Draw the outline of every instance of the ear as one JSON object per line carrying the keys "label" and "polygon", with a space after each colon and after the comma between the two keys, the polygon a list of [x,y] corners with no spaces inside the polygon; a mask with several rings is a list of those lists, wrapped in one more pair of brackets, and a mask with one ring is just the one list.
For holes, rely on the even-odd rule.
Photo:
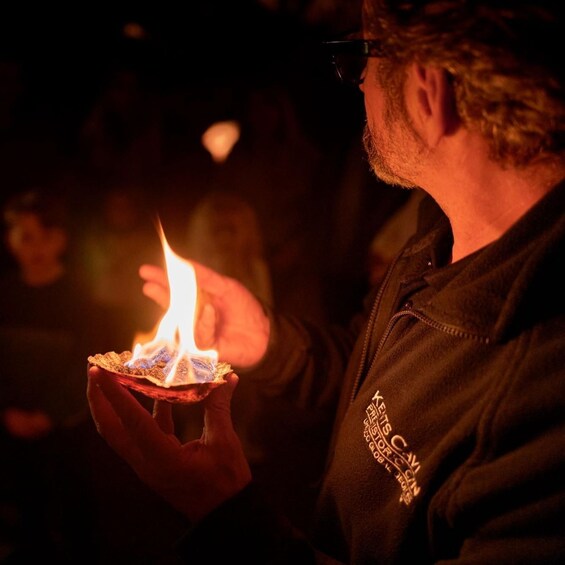
{"label": "ear", "polygon": [[409,69],[409,82],[411,86],[412,114],[420,132],[429,147],[437,146],[441,139],[452,134],[458,128],[459,120],[455,108],[455,102],[454,93],[447,73],[444,69],[413,63]]}

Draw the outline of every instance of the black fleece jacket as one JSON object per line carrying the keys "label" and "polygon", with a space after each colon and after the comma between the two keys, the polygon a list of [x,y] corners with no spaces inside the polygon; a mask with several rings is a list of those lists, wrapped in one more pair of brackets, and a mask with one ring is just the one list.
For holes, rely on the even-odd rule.
{"label": "black fleece jacket", "polygon": [[196,525],[179,544],[179,553],[190,563],[214,563],[229,559],[249,563],[517,563],[532,564],[565,563],[565,334],[564,293],[565,187],[562,183],[550,193],[495,242],[460,261],[446,265],[452,240],[448,221],[431,200],[423,201],[421,227],[398,257],[380,288],[367,299],[368,312],[345,331],[321,331],[291,318],[273,317],[271,346],[262,365],[241,378],[255,379],[268,394],[291,396],[296,403],[328,414],[333,420],[333,430],[314,523],[306,539],[266,505],[253,484]]}

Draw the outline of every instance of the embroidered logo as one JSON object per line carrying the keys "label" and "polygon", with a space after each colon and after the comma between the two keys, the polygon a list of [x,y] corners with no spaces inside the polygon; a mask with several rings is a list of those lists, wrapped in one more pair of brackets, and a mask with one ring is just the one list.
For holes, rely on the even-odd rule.
{"label": "embroidered logo", "polygon": [[392,426],[389,421],[385,403],[378,390],[373,397],[372,401],[366,409],[367,417],[364,421],[364,435],[373,456],[400,484],[401,490],[400,502],[408,506],[420,492],[420,488],[417,483],[416,476],[421,466],[414,453],[410,451],[407,441],[401,435],[393,434]]}

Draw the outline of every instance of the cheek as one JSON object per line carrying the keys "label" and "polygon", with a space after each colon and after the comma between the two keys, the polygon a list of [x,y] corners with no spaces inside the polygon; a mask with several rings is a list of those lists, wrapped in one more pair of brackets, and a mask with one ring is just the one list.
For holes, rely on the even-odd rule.
{"label": "cheek", "polygon": [[53,228],[53,229],[46,232],[44,240],[47,247],[54,253],[61,253],[66,249],[68,240],[65,232],[57,228]]}
{"label": "cheek", "polygon": [[373,109],[371,105],[367,103],[367,100],[365,100],[365,108],[366,124],[368,129],[372,132],[375,126],[374,122],[374,118]]}
{"label": "cheek", "polygon": [[21,239],[15,231],[11,231],[7,233],[5,241],[6,241],[6,245],[10,252],[13,253],[17,250],[20,239]]}
{"label": "cheek", "polygon": [[15,230],[8,235],[6,240],[9,251],[15,257],[20,259],[25,258],[31,254],[33,250],[33,246],[30,238],[23,233],[17,230]]}
{"label": "cheek", "polygon": [[382,89],[377,81],[375,64],[372,63],[373,59],[369,59],[369,63],[365,73],[365,79],[362,86],[362,90],[364,94],[364,104],[367,123],[370,129],[374,132],[376,127],[382,124],[383,119],[384,97]]}
{"label": "cheek", "polygon": [[382,113],[382,109],[379,105],[375,104],[374,99],[370,100],[366,99],[365,103],[366,123],[366,129],[368,133],[370,133],[373,138],[378,135],[382,135],[382,131],[384,127],[383,117]]}

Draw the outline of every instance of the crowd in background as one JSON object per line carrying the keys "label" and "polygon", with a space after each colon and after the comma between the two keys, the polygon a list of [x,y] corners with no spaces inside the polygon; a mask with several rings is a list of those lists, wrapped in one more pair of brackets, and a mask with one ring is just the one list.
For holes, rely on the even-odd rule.
{"label": "crowd in background", "polygon": [[[99,230],[127,231],[106,215],[113,206],[105,203],[113,192],[127,193],[138,215],[146,230],[155,233],[155,219],[159,217],[169,238],[183,252],[190,213],[201,198],[218,189],[238,193],[257,213],[265,257],[273,273],[273,294],[279,307],[317,317],[346,318],[357,303],[352,285],[366,285],[368,263],[366,253],[370,240],[392,211],[406,200],[408,195],[385,187],[373,178],[365,161],[360,139],[363,123],[362,97],[357,90],[337,84],[331,66],[318,49],[318,40],[352,24],[340,12],[324,23],[323,2],[281,3],[276,11],[274,2],[246,2],[236,7],[217,1],[217,13],[211,7],[171,28],[174,14],[169,15],[166,31],[188,39],[165,40],[148,24],[136,30],[133,23],[115,16],[113,36],[72,54],[69,42],[81,33],[79,29],[57,40],[55,28],[50,41],[59,47],[40,44],[33,49],[5,49],[0,66],[0,161],[2,195],[44,184],[68,196],[72,209],[76,256],[86,252],[78,246]],[[201,142],[202,134],[214,121],[233,119],[241,124],[241,137],[223,164],[215,161]],[[320,299],[304,301],[305,284]],[[195,33],[195,28],[215,22],[214,31]],[[228,18],[236,11],[242,20],[237,26]],[[241,35],[253,33],[253,41],[242,42]],[[89,276],[93,275],[93,264],[87,265]],[[123,202],[115,208],[125,214]],[[140,252],[129,248],[128,256]]]}
{"label": "crowd in background", "polygon": [[[345,322],[361,304],[365,291],[376,281],[405,233],[370,247],[380,229],[407,201],[409,195],[381,184],[370,173],[361,148],[362,100],[358,92],[339,85],[312,40],[335,29],[321,27],[257,5],[253,8],[256,19],[252,51],[212,43],[225,31],[226,22],[171,59],[174,42],[164,50],[142,26],[121,27],[106,65],[87,67],[96,57],[82,57],[77,78],[83,90],[71,86],[74,72],[70,63],[49,68],[45,54],[34,58],[10,45],[0,53],[0,177],[5,232],[27,233],[27,244],[15,237],[2,248],[3,297],[0,329],[14,341],[3,340],[5,364],[1,370],[3,459],[10,455],[13,489],[5,487],[0,506],[0,561],[17,564],[18,543],[43,554],[52,545],[54,559],[80,552],[84,562],[109,563],[151,556],[177,534],[175,515],[151,495],[96,436],[77,387],[86,386],[86,355],[130,348],[136,332],[149,330],[161,313],[142,293],[138,265],[163,261],[157,226],[160,222],[173,248],[182,256],[194,258],[242,281],[267,303],[287,313],[325,322]],[[72,394],[77,412],[32,434],[11,437],[4,415],[19,402],[12,369],[25,357],[30,378],[22,386],[28,417],[52,419],[62,407],[52,408],[55,385],[59,404]],[[44,245],[56,229],[65,242],[54,254],[54,274],[39,282],[25,278],[18,250],[23,245]],[[63,345],[71,347],[68,337],[80,338],[79,360],[73,364],[74,385],[68,391],[49,377],[65,355],[47,339],[31,345],[39,330],[51,336],[64,330]],[[269,414],[271,421],[284,421],[289,434],[298,415],[276,403],[258,408],[254,394],[242,381],[233,409],[243,419]],[[42,211],[28,209],[11,223],[7,219],[20,194],[55,195],[66,209],[64,223],[43,222]],[[239,138],[224,159],[217,160],[202,143],[202,136],[211,123],[229,119],[240,126]],[[276,470],[254,453],[248,455],[275,490],[278,472],[292,475],[301,456],[288,451],[292,441],[270,436],[278,450]],[[302,499],[297,483],[295,492],[278,492],[278,501],[299,519],[310,501]],[[187,435],[200,432],[192,412],[178,413]],[[280,426],[252,430],[256,436],[282,432]],[[38,544],[37,531],[45,534]]]}

